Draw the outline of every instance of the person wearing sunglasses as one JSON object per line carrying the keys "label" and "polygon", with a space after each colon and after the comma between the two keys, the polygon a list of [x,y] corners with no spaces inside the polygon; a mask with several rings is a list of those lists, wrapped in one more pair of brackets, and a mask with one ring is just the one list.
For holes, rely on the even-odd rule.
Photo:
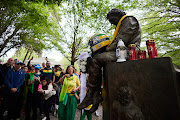
{"label": "person wearing sunglasses", "polygon": [[13,58],[9,58],[5,64],[0,64],[0,99],[1,97],[2,101],[0,101],[1,102],[0,111],[0,119],[2,119],[4,114],[4,116],[6,116],[8,111],[7,110],[7,96],[6,98],[7,94],[6,96],[4,89],[5,88],[4,84],[5,76],[8,70],[11,69],[12,66],[14,62]]}
{"label": "person wearing sunglasses", "polygon": [[62,83],[62,88],[60,94],[59,102],[58,117],[59,120],[74,120],[75,115],[76,111],[77,101],[75,95],[76,91],[80,88],[80,82],[77,76],[75,75],[74,74],[74,69],[73,65],[69,65],[66,70],[66,74],[61,78],[60,79],[61,85]]}

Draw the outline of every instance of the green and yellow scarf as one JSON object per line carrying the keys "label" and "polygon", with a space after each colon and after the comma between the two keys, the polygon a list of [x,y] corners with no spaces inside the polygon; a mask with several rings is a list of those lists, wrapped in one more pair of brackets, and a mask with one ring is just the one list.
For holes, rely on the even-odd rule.
{"label": "green and yellow scarf", "polygon": [[60,95],[59,102],[63,102],[64,105],[66,105],[68,97],[68,94],[66,94],[68,89],[69,83],[69,82],[67,81],[72,80],[74,79],[74,75],[69,78],[65,77],[64,80],[63,84]]}
{"label": "green and yellow scarf", "polygon": [[[35,75],[35,72],[31,73],[29,73],[30,77],[30,82],[32,82]],[[32,94],[34,91],[34,82],[30,85],[29,89],[31,92]],[[39,76],[41,73],[38,73]]]}

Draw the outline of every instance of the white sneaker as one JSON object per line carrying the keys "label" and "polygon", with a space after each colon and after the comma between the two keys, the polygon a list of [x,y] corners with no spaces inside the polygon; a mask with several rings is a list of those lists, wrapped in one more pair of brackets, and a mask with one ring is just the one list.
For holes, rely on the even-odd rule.
{"label": "white sneaker", "polygon": [[8,111],[6,111],[3,113],[3,117],[7,116],[8,115]]}
{"label": "white sneaker", "polygon": [[55,117],[56,115],[56,109],[53,114]]}
{"label": "white sneaker", "polygon": [[47,117],[45,117],[41,120],[46,120]]}
{"label": "white sneaker", "polygon": [[59,106],[60,105],[55,105],[55,109],[58,110]]}
{"label": "white sneaker", "polygon": [[95,111],[95,114],[98,118],[99,116],[99,115],[98,111]]}

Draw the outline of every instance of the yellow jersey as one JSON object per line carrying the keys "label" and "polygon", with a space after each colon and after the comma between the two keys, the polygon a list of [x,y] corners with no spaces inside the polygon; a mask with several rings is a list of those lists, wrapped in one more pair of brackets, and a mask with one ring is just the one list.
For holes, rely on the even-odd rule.
{"label": "yellow jersey", "polygon": [[61,71],[57,71],[56,73],[54,70],[55,76],[59,77],[61,73]]}
{"label": "yellow jersey", "polygon": [[68,84],[69,84],[68,88],[67,93],[71,93],[73,89],[74,89],[78,86],[80,86],[80,82],[77,76],[75,74],[74,77],[72,80],[68,80]]}

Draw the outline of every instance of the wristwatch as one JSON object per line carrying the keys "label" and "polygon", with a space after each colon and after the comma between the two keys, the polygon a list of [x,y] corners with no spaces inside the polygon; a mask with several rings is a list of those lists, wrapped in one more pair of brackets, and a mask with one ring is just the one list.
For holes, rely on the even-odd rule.
{"label": "wristwatch", "polygon": [[15,88],[18,90],[18,87]]}

